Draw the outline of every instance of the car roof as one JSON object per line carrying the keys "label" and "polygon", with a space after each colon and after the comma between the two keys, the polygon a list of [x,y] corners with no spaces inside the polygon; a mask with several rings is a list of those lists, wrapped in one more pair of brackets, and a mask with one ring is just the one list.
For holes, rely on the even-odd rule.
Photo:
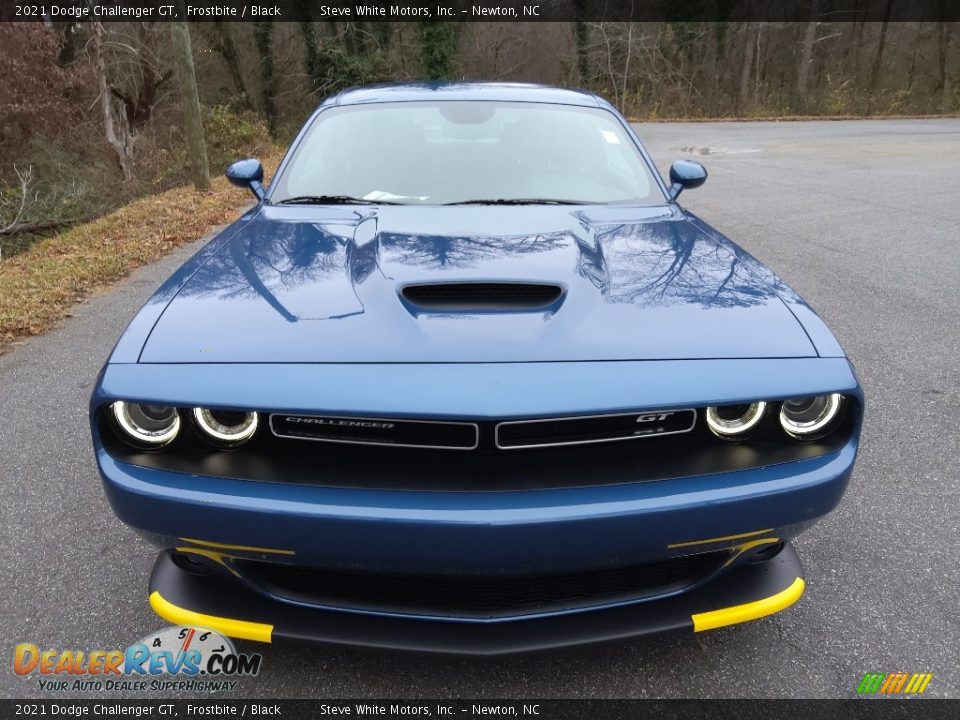
{"label": "car roof", "polygon": [[419,82],[413,83],[381,84],[347,89],[328,99],[323,105],[351,105],[368,103],[395,102],[478,100],[550,103],[591,107],[606,107],[607,103],[594,94],[584,90],[563,88],[535,84],[517,83],[471,82]]}

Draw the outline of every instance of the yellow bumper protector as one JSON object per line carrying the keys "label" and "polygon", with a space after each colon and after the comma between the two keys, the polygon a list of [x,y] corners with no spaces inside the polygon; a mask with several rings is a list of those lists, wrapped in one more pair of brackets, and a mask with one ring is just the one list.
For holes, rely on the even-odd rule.
{"label": "yellow bumper protector", "polygon": [[804,592],[805,584],[803,579],[798,577],[788,588],[772,596],[753,602],[691,615],[694,626],[694,632],[699,632],[749,621],[773,614],[786,608],[798,601]]}
{"label": "yellow bumper protector", "polygon": [[236,545],[196,539],[190,538],[180,538],[181,540],[198,545],[221,549],[243,551],[259,553],[265,553],[289,555],[295,555],[295,551],[291,550],[250,546]]}
{"label": "yellow bumper protector", "polygon": [[672,544],[668,545],[668,549],[696,546],[700,545],[717,543],[721,542],[741,539],[772,532],[772,529],[764,529],[755,531],[733,535],[712,538]]}
{"label": "yellow bumper protector", "polygon": [[234,559],[234,556],[202,548],[197,548],[184,546],[182,547],[177,547],[175,551],[186,554],[192,554],[208,558],[219,564],[225,568],[235,576],[240,578],[240,575],[224,558]]}
{"label": "yellow bumper protector", "polygon": [[158,591],[153,591],[149,598],[150,605],[156,614],[174,624],[181,625],[199,626],[210,629],[231,637],[269,643],[272,642],[273,625],[208,615],[177,606],[162,597]]}
{"label": "yellow bumper protector", "polygon": [[747,542],[730,548],[734,551],[730,558],[724,563],[723,567],[727,567],[743,554],[757,547],[774,544],[780,542],[779,538],[774,537],[772,538],[764,538]]}

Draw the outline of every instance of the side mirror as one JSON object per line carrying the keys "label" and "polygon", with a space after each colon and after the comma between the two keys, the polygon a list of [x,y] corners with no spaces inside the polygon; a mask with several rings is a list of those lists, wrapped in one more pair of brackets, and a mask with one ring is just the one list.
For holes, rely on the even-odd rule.
{"label": "side mirror", "polygon": [[238,161],[229,166],[225,173],[229,181],[236,186],[249,188],[258,201],[262,201],[266,195],[262,186],[263,174],[262,164],[256,159],[250,158]]}
{"label": "side mirror", "polygon": [[684,189],[693,189],[702,186],[708,177],[707,169],[699,162],[687,160],[677,160],[671,165],[669,174],[671,185],[668,189],[669,200],[675,200]]}

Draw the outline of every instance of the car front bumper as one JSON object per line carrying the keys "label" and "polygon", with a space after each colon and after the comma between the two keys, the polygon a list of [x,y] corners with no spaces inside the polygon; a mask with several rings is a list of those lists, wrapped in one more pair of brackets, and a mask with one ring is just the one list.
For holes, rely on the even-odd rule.
{"label": "car front bumper", "polygon": [[276,603],[256,593],[215,577],[200,577],[184,571],[173,562],[169,553],[160,552],[149,583],[150,603],[157,614],[174,624],[203,626],[236,638],[265,642],[286,639],[417,651],[479,655],[496,655],[615,640],[674,631],[700,632],[756,619],[781,611],[799,600],[805,588],[799,558],[789,543],[773,558],[760,563],[742,565],[683,595],[646,602],[524,619],[451,620],[373,615]]}
{"label": "car front bumper", "polygon": [[[804,591],[800,561],[788,541],[834,507],[844,492],[855,458],[855,443],[827,456],[753,470],[651,483],[545,491],[494,493],[391,493],[200,478],[123,465],[104,453],[99,458],[109,497],[118,515],[167,549],[160,553],[149,586],[153,610],[171,622],[208,627],[236,637],[264,641],[285,638],[424,651],[488,654],[518,652],[678,630],[703,630],[762,617],[792,605]],[[233,572],[238,560],[381,572],[428,572],[447,576],[565,571],[658,561],[701,552],[729,553],[722,568],[682,591],[624,602],[595,601],[572,609],[490,617],[453,617],[436,614],[415,615],[308,604],[275,596],[226,573],[197,577],[171,561],[171,550]],[[752,550],[786,543],[771,560],[751,561]]]}
{"label": "car front bumper", "polygon": [[391,491],[264,483],[200,476],[150,469],[119,462],[101,448],[97,458],[110,502],[120,519],[148,535],[161,549],[193,544],[223,552],[253,547],[240,556],[317,567],[432,574],[518,574],[569,571],[654,562],[691,552],[735,547],[744,533],[790,540],[838,505],[853,469],[857,446],[853,440],[836,452],[816,458],[748,470],[652,482],[544,490],[494,492]]}

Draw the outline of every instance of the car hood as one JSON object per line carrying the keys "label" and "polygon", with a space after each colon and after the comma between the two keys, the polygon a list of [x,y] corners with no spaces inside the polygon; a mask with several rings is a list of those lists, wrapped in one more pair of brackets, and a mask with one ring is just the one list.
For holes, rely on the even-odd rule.
{"label": "car hood", "polygon": [[[764,277],[770,276],[750,255],[710,238],[676,207],[634,208],[551,206],[500,206],[336,208],[266,206],[250,218],[202,264],[167,305],[143,347],[140,362],[491,362],[806,357],[817,355],[803,328]],[[423,311],[402,300],[401,290],[411,283],[531,282],[557,285],[560,299],[537,311],[508,305],[484,312],[453,307]]]}

